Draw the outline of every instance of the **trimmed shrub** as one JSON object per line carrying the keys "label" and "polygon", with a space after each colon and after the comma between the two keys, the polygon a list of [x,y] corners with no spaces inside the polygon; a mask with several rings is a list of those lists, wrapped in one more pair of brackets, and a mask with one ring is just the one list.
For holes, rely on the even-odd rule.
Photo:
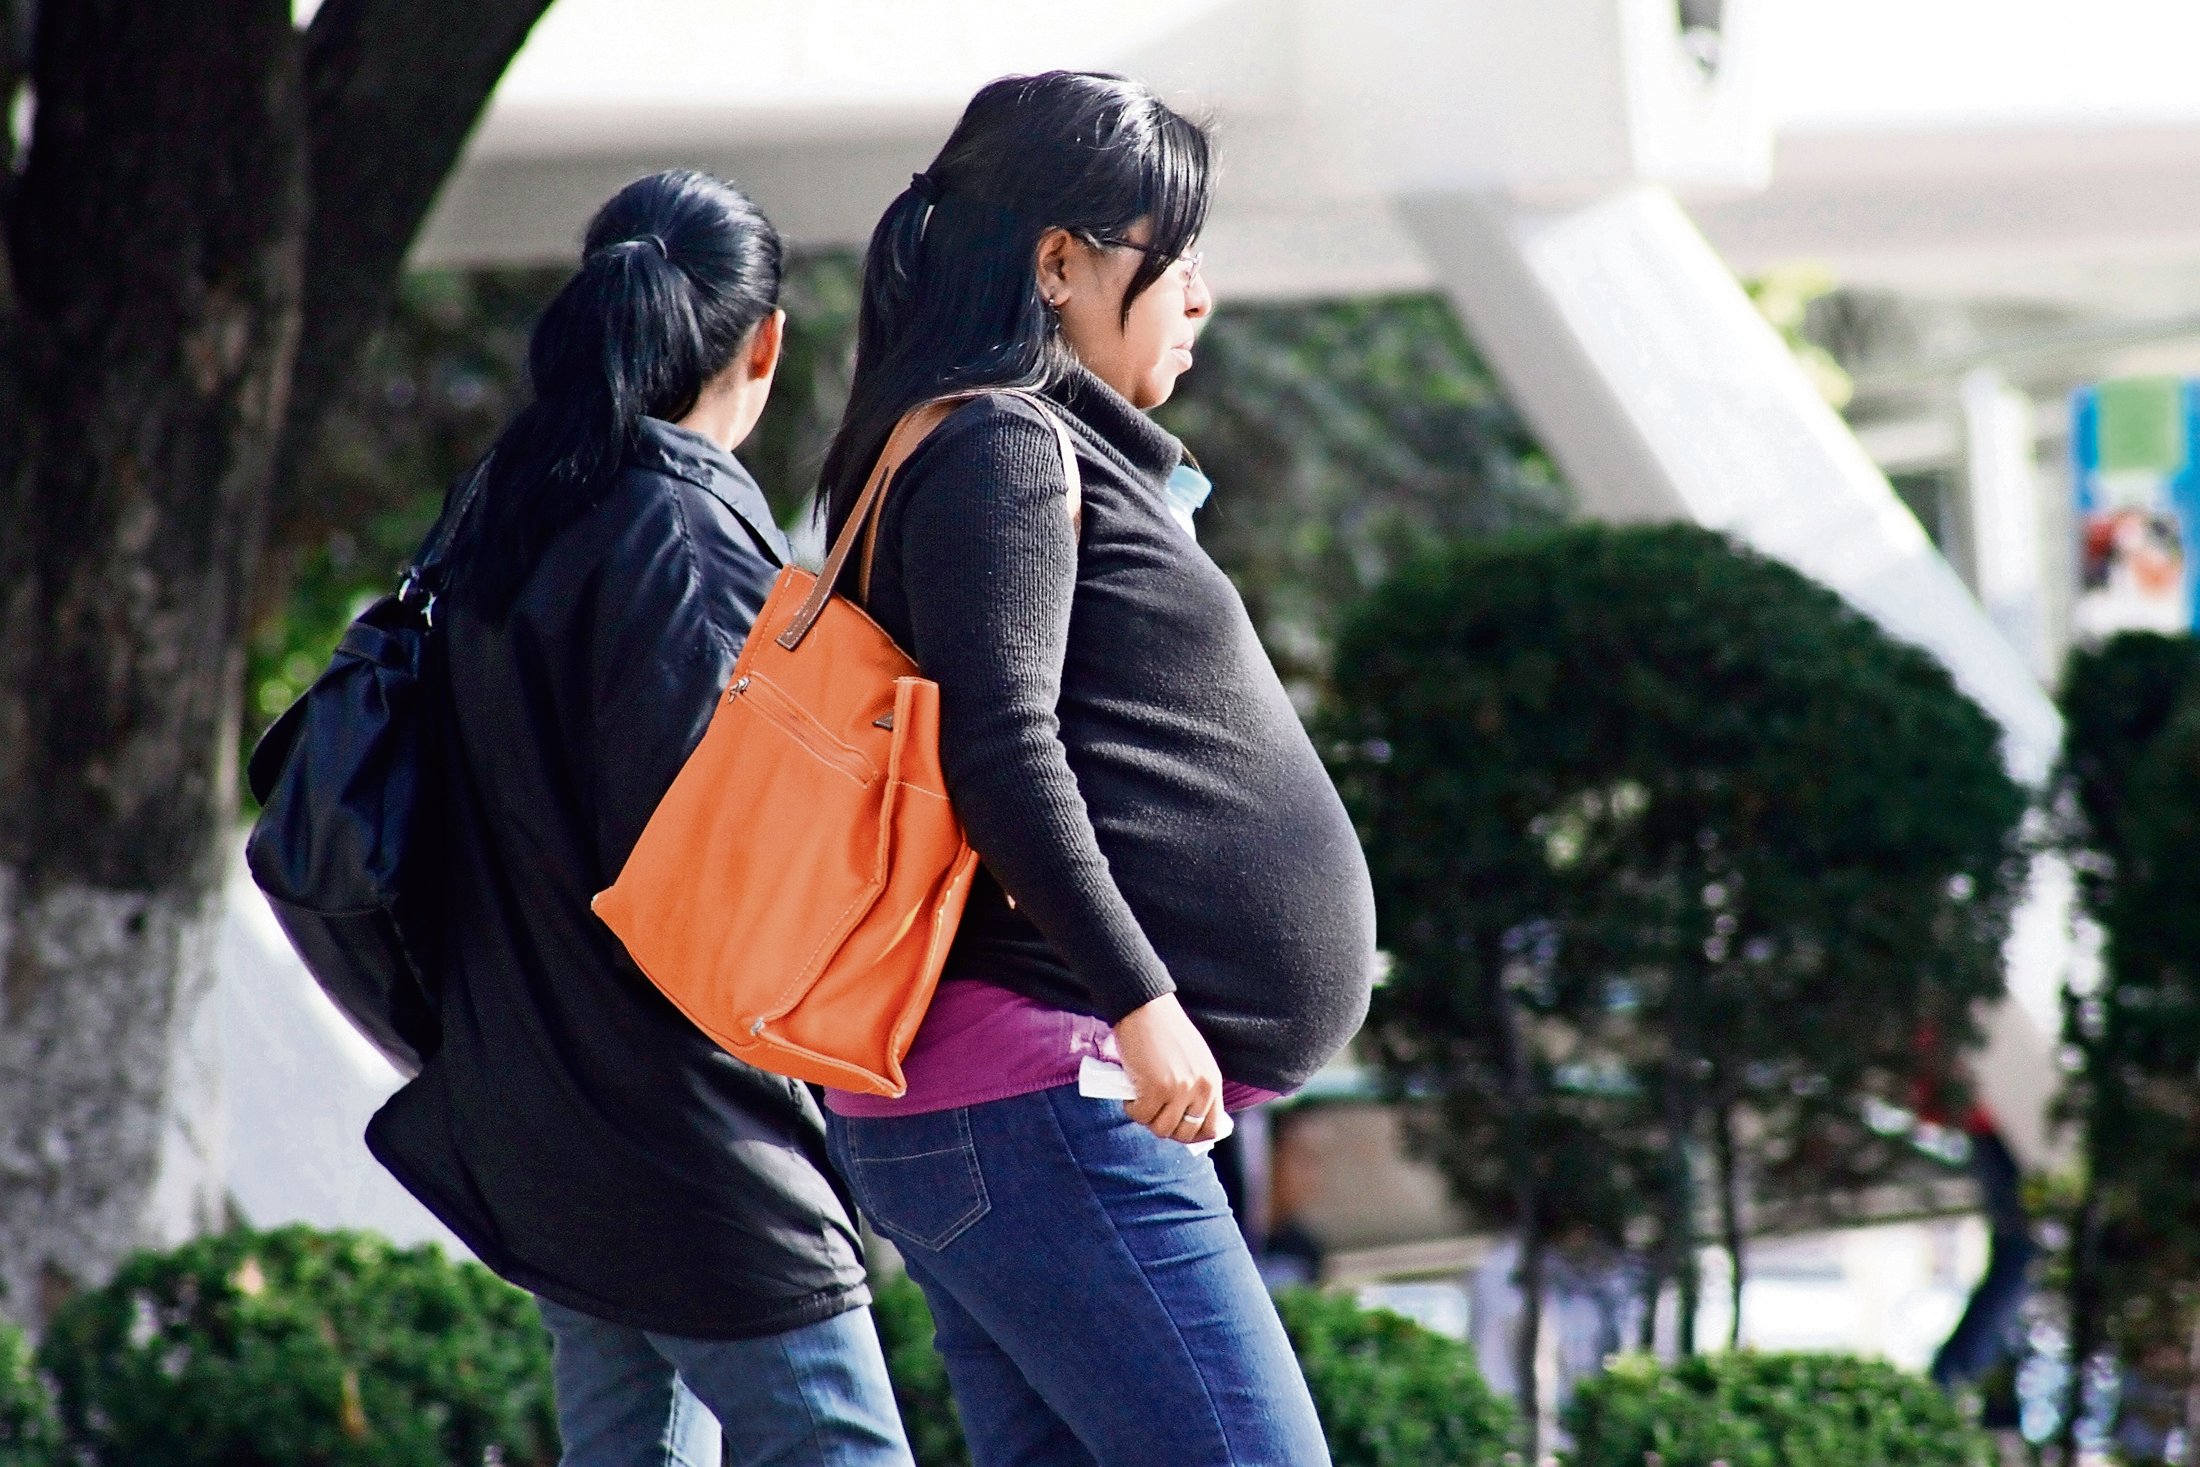
{"label": "trimmed shrub", "polygon": [[0,1467],[56,1467],[61,1460],[57,1421],[50,1393],[36,1371],[32,1352],[22,1332],[0,1321]]}
{"label": "trimmed shrub", "polygon": [[1995,1460],[1990,1443],[1934,1384],[1882,1362],[1835,1354],[1765,1354],[1745,1352],[1689,1358],[1669,1365],[1643,1357],[1625,1357],[1579,1387],[1564,1419],[1576,1445],[1564,1458],[1569,1467],[1641,1467],[1653,1454],[1662,1467],[1941,1467],[1985,1467]]}
{"label": "trimmed shrub", "polygon": [[[2000,728],[1937,663],[1794,570],[1694,525],[1578,525],[1539,535],[1461,541],[1410,561],[1344,618],[1320,737],[1366,850],[1391,977],[1375,994],[1364,1039],[1391,1092],[1420,1101],[1403,1109],[1411,1149],[1435,1164],[1478,1227],[1643,1247],[1654,1282],[1692,1279],[1704,1222],[1726,1231],[1852,1216],[1883,1186],[1912,1190],[1945,1174],[1909,1142],[1866,1124],[1875,1102],[1915,1107],[1918,1076],[1960,1074],[1957,1057],[1981,1040],[1974,1013],[2005,990],[2004,944],[2025,868],[2019,835],[2027,797],[2002,762]],[[1694,1342],[1693,1288],[1683,1288],[1679,1339]]]}
{"label": "trimmed shrub", "polygon": [[934,1346],[934,1323],[919,1286],[903,1274],[873,1282],[873,1312],[896,1398],[917,1467],[970,1467],[970,1458],[942,1360]]}
{"label": "trimmed shrub", "polygon": [[[54,1467],[63,1460],[112,1467],[547,1467],[558,1458],[548,1340],[529,1298],[473,1263],[452,1263],[433,1247],[402,1249],[369,1235],[292,1227],[266,1233],[241,1230],[130,1259],[110,1285],[75,1297],[55,1317],[40,1357],[58,1392],[58,1413],[20,1337],[0,1329],[0,1467]],[[1469,1349],[1388,1312],[1362,1310],[1347,1296],[1299,1290],[1276,1301],[1305,1372],[1337,1467],[1495,1467],[1515,1463],[1516,1416],[1481,1383]],[[917,1467],[969,1467],[970,1460],[922,1291],[904,1276],[877,1284],[874,1315]]]}
{"label": "trimmed shrub", "polygon": [[451,1262],[435,1246],[402,1249],[365,1233],[323,1233],[302,1226],[262,1233],[240,1230],[130,1259],[110,1284],[75,1297],[56,1316],[40,1354],[57,1385],[62,1425],[71,1448],[108,1467],[546,1467],[558,1457],[547,1335],[529,1298],[476,1264]]}
{"label": "trimmed shrub", "polygon": [[1471,1348],[1388,1311],[1362,1309],[1346,1295],[1297,1289],[1278,1296],[1278,1307],[1307,1379],[1337,1467],[1493,1467],[1516,1463],[1519,1421],[1511,1406],[1491,1393],[1479,1375]]}

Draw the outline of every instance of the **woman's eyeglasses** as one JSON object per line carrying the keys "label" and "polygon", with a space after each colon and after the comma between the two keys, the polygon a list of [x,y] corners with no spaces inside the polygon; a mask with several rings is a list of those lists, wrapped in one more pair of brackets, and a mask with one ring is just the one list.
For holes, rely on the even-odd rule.
{"label": "woman's eyeglasses", "polygon": [[[1182,266],[1182,282],[1188,286],[1199,280],[1205,251],[1194,249],[1179,255],[1164,266],[1164,270]],[[1158,253],[1153,247],[1126,240],[1109,238],[1098,241],[1105,247],[1127,249],[1151,256]]]}

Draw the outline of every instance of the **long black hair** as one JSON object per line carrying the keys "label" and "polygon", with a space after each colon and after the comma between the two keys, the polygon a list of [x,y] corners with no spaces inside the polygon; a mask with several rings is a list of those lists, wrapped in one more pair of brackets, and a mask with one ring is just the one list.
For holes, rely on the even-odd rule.
{"label": "long black hair", "polygon": [[502,617],[550,539],[598,500],[636,438],[643,415],[675,420],[691,410],[704,386],[731,363],[754,327],[779,302],[783,248],[775,227],[739,189],[703,173],[679,169],[643,177],[620,190],[597,212],[586,231],[581,266],[541,314],[532,334],[527,366],[534,399],[508,423],[487,456],[486,479],[453,551],[453,591],[493,617]]}
{"label": "long black hair", "polygon": [[844,522],[888,433],[909,407],[944,392],[975,387],[1047,388],[1068,372],[1074,362],[1036,280],[1039,238],[1058,226],[1095,245],[1120,243],[1135,222],[1149,220],[1152,235],[1123,299],[1123,313],[1189,247],[1204,225],[1211,198],[1209,143],[1203,130],[1137,83],[1116,75],[1058,71],[996,80],[977,92],[937,157],[887,209],[873,232],[864,263],[855,367],[847,409],[823,463],[819,495],[830,534]]}

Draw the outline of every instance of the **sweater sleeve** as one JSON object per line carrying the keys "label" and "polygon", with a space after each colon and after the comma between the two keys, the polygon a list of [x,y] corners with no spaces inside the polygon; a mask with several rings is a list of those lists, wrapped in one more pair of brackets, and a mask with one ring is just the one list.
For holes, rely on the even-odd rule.
{"label": "sweater sleeve", "polygon": [[949,792],[980,858],[1113,1022],[1175,986],[1112,876],[1060,737],[1057,713],[1079,555],[1056,434],[1029,405],[997,398],[958,414],[912,457],[891,491],[902,499],[898,540],[916,662],[941,688],[942,756]]}

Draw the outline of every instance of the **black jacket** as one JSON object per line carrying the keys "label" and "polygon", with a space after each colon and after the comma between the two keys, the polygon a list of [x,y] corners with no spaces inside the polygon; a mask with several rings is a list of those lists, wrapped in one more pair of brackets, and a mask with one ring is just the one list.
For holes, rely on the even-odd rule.
{"label": "black jacket", "polygon": [[461,582],[439,610],[445,635],[440,776],[447,785],[451,820],[432,964],[441,981],[442,1047],[370,1123],[367,1141],[377,1157],[495,1270],[517,1284],[596,1317],[684,1337],[735,1338],[798,1328],[868,1302],[857,1230],[828,1170],[821,1115],[805,1086],[737,1062],[687,1021],[644,977],[588,905],[612,881],[666,789],[700,738],[787,549],[760,491],[730,456],[689,431],[645,419],[642,445],[602,500],[550,544],[501,625],[469,610]]}

